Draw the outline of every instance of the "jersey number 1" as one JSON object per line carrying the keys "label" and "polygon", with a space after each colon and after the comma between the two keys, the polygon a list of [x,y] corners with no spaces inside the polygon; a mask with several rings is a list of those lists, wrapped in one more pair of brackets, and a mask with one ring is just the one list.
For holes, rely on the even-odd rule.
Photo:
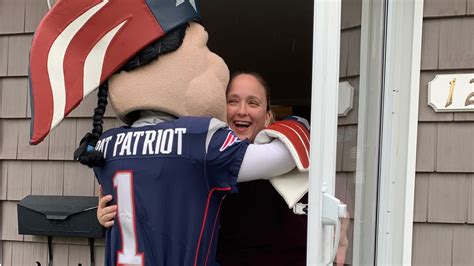
{"label": "jersey number 1", "polygon": [[122,249],[118,251],[117,264],[143,265],[143,253],[137,253],[137,242],[135,218],[135,208],[133,192],[133,171],[118,171],[114,176],[113,181],[116,192],[116,198],[118,209],[118,223],[120,227],[121,235]]}

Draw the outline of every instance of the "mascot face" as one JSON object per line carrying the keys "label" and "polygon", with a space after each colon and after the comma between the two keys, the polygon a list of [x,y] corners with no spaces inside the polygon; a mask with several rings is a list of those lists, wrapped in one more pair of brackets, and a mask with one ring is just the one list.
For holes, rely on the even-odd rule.
{"label": "mascot face", "polygon": [[225,91],[229,78],[229,71],[223,59],[210,51],[207,46],[208,34],[200,24],[192,22],[188,28],[183,43],[179,49],[171,53],[162,55],[156,60],[135,70],[127,72],[123,71],[110,78],[109,83],[109,97],[116,113],[121,120],[129,125],[132,121],[126,116],[131,112],[139,110],[154,110],[168,113],[177,116],[211,116],[226,121],[226,110]]}

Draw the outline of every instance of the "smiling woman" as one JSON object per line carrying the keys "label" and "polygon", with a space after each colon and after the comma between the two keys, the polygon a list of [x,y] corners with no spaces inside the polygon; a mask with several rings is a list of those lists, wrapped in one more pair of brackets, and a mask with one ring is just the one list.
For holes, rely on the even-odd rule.
{"label": "smiling woman", "polygon": [[[221,221],[221,228],[217,253],[218,262],[224,266],[259,265],[286,266],[286,265],[299,266],[305,265],[306,251],[306,232],[307,222],[305,217],[293,214],[284,203],[279,195],[269,182],[265,180],[239,183],[239,195],[228,195],[223,203]],[[260,74],[252,72],[237,72],[232,75],[226,92],[227,104],[227,121],[230,127],[240,139],[248,139],[253,142],[257,133],[263,129],[272,121],[273,117],[270,107],[270,90],[268,84]]]}
{"label": "smiling woman", "polygon": [[229,125],[239,138],[244,139],[249,139],[252,143],[257,133],[270,123],[273,117],[270,110],[269,95],[269,88],[262,76],[256,73],[248,72],[238,72],[232,76],[226,91],[227,99],[227,120]]}

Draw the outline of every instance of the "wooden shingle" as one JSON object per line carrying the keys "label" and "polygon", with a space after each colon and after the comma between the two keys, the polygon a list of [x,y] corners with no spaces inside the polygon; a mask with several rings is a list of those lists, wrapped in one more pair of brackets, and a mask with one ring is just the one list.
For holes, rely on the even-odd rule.
{"label": "wooden shingle", "polygon": [[435,173],[429,174],[428,187],[428,222],[441,223],[463,223],[467,222],[467,195],[468,191],[466,175],[464,174],[444,174]]}
{"label": "wooden shingle", "polygon": [[120,119],[116,118],[115,118],[111,121],[113,121],[114,127],[120,127],[125,125],[125,123],[123,123]]}
{"label": "wooden shingle", "polygon": [[19,201],[31,193],[32,175],[32,165],[31,161],[5,161],[8,169],[7,186],[7,200],[15,200]]}
{"label": "wooden shingle", "polygon": [[418,126],[417,148],[416,167],[416,172],[434,172],[435,168],[436,155],[437,135],[437,123],[419,123]]}
{"label": "wooden shingle", "polygon": [[419,105],[418,120],[423,122],[434,121],[453,121],[453,113],[448,112],[446,113],[436,113],[428,104],[428,83],[435,78],[437,72],[421,72],[420,77]]}
{"label": "wooden shingle", "polygon": [[76,119],[65,119],[57,127],[52,130],[50,134],[49,147],[49,160],[73,160],[73,154],[76,148]]}
{"label": "wooden shingle", "polygon": [[3,241],[2,244],[2,251],[3,265],[6,266],[12,266],[12,260],[13,242],[11,241]]}
{"label": "wooden shingle", "polygon": [[346,199],[345,203],[347,206],[347,211],[349,212],[349,216],[350,218],[354,218],[355,206],[355,187],[356,181],[355,183],[356,173],[352,172],[347,174],[347,185],[345,199]]}
{"label": "wooden shingle", "polygon": [[94,176],[92,170],[86,166],[74,161],[75,162],[64,162],[64,196],[94,196]]}
{"label": "wooden shingle", "polygon": [[471,265],[474,261],[474,242],[472,241],[474,238],[474,226],[470,225],[458,225],[454,227],[453,238],[453,265]]}
{"label": "wooden shingle", "polygon": [[63,162],[47,161],[33,161],[32,164],[32,195],[63,195],[63,184],[64,164]]}
{"label": "wooden shingle", "polygon": [[335,197],[336,197],[341,201],[345,203],[346,201],[347,181],[347,173],[343,172],[337,172],[335,178]]}
{"label": "wooden shingle", "polygon": [[7,119],[0,119],[0,159],[16,159],[17,157],[18,135],[19,134],[18,129],[19,129],[17,120]]}
{"label": "wooden shingle", "polygon": [[450,1],[442,0],[424,0],[423,13],[423,17],[440,17],[453,16],[466,15],[466,0],[448,0]]}
{"label": "wooden shingle", "polygon": [[80,143],[80,142],[85,135],[86,133],[91,132],[92,128],[92,119],[90,118],[83,118],[79,119],[80,118],[76,119],[76,134],[75,147],[78,147]]}
{"label": "wooden shingle", "polygon": [[104,117],[111,117],[115,118],[116,117],[114,108],[113,107],[110,103],[109,103],[106,108],[106,113],[105,111]]}
{"label": "wooden shingle", "polygon": [[357,153],[357,126],[345,126],[343,143],[342,160],[342,171],[355,171],[356,169]]}
{"label": "wooden shingle", "polygon": [[[2,205],[1,212],[1,225],[0,223],[2,233],[1,238],[2,240],[23,241],[23,235],[18,234],[17,210],[17,202],[9,201],[2,201],[0,204]],[[13,265],[18,265],[17,263]]]}
{"label": "wooden shingle", "polygon": [[47,265],[48,259],[48,252],[47,243],[41,243],[19,242],[13,243],[12,261],[12,265],[37,265],[36,262],[38,262],[42,265]]}
{"label": "wooden shingle", "polygon": [[340,54],[339,73],[339,77],[346,77],[347,75],[347,66],[349,51],[349,38],[350,30],[341,31],[340,40]]}
{"label": "wooden shingle", "polygon": [[468,199],[467,197],[468,205],[468,223],[470,224],[474,224],[474,176],[473,174],[469,174],[467,178],[468,180],[467,185],[468,183]]}
{"label": "wooden shingle", "polygon": [[0,36],[0,77],[2,77],[7,76],[8,56],[8,36]]}
{"label": "wooden shingle", "polygon": [[31,33],[35,31],[38,24],[41,19],[46,13],[48,10],[47,2],[42,0],[28,0],[28,4],[26,5],[25,16],[25,27],[24,31],[30,33],[31,31]]}
{"label": "wooden shingle", "polygon": [[124,123],[119,120],[118,118],[114,117],[106,117],[108,118],[104,118],[104,123],[103,128],[104,126],[104,131],[112,128],[116,128],[119,127],[124,126]]}
{"label": "wooden shingle", "polygon": [[105,247],[105,238],[96,238],[95,241],[95,246],[101,247]]}
{"label": "wooden shingle", "polygon": [[414,223],[413,231],[412,266],[423,265],[451,265],[453,233],[453,225],[445,224]]}
{"label": "wooden shingle", "polygon": [[[71,112],[68,116],[69,117],[77,117],[92,118],[92,117],[94,113],[94,108],[96,108],[98,99],[97,96],[97,90],[94,90],[94,91],[84,98],[78,107]],[[109,104],[106,106],[108,107],[111,105]]]}
{"label": "wooden shingle", "polygon": [[459,122],[466,121],[474,121],[474,112],[458,112],[454,113],[454,121],[461,121]]}
{"label": "wooden shingle", "polygon": [[90,266],[90,261],[89,248],[88,246],[76,245],[70,245],[69,248],[69,263],[66,265],[73,266],[81,265],[84,266]]}
{"label": "wooden shingle", "polygon": [[27,103],[27,85],[28,81],[27,78],[2,78],[0,81],[0,89],[1,87],[0,96],[1,103],[0,108],[0,113],[2,118],[22,118],[26,117]]}
{"label": "wooden shingle", "polygon": [[104,266],[105,259],[105,247],[101,246],[96,246],[95,249],[95,256],[96,260],[95,265],[98,266]]}
{"label": "wooden shingle", "polygon": [[436,153],[437,157],[436,162],[436,168],[437,172],[474,172],[474,164],[472,163],[474,159],[474,143],[471,138],[474,134],[474,122],[465,122],[463,123],[438,123],[437,145],[437,149]]}
{"label": "wooden shingle", "polygon": [[0,0],[0,34],[22,33],[24,31],[25,11],[25,0],[17,0],[13,1],[9,0]]}
{"label": "wooden shingle", "polygon": [[474,0],[467,0],[467,14],[471,15],[474,14]]}
{"label": "wooden shingle", "polygon": [[[7,189],[8,171],[7,162],[5,161],[0,161],[0,200],[6,200],[7,194]],[[1,231],[0,233],[1,235]]]}
{"label": "wooden shingle", "polygon": [[344,132],[345,126],[339,126],[337,130],[337,137],[336,156],[336,171],[342,171],[342,160],[343,148]]}
{"label": "wooden shingle", "polygon": [[358,120],[359,98],[359,76],[355,77],[349,78],[346,78],[340,81],[348,81],[349,83],[354,89],[353,101],[352,102],[353,106],[352,110],[349,111],[346,116],[342,117],[338,117],[338,125],[353,125],[357,124]]}
{"label": "wooden shingle", "polygon": [[68,265],[69,255],[69,245],[63,244],[53,244],[53,259],[54,265]]}
{"label": "wooden shingle", "polygon": [[94,196],[100,197],[100,185],[97,180],[97,178],[95,178],[94,181]]}
{"label": "wooden shingle", "polygon": [[18,124],[19,129],[18,144],[18,154],[16,158],[24,160],[44,160],[48,158],[49,138],[50,137],[46,137],[40,144],[34,145],[30,145],[30,119],[24,119],[18,120],[19,126]]}
{"label": "wooden shingle", "polygon": [[422,28],[422,38],[421,61],[421,70],[437,70],[438,66],[439,48],[440,20],[424,20]]}
{"label": "wooden shingle", "polygon": [[360,26],[361,24],[362,2],[362,0],[344,0],[343,2],[342,0],[341,11],[341,28],[343,29],[356,26]]}
{"label": "wooden shingle", "polygon": [[9,41],[8,48],[9,46],[8,59],[8,63],[7,76],[28,76],[28,64],[29,52],[33,35],[15,35],[13,36],[9,36]]}
{"label": "wooden shingle", "polygon": [[[440,24],[440,35],[439,58],[439,69],[472,69],[474,60],[474,37],[474,17],[465,17],[461,18],[443,19]],[[451,1],[446,2],[450,3]]]}
{"label": "wooden shingle", "polygon": [[414,222],[427,222],[428,202],[428,174],[424,173],[417,173],[415,180],[415,187],[414,210],[414,216],[413,218]]}
{"label": "wooden shingle", "polygon": [[359,28],[355,28],[350,31],[349,38],[349,50],[348,59],[347,76],[352,76],[359,75],[360,63],[360,53],[361,29]]}
{"label": "wooden shingle", "polygon": [[27,110],[26,114],[27,118],[31,118],[31,96],[30,85],[28,81],[27,86]]}

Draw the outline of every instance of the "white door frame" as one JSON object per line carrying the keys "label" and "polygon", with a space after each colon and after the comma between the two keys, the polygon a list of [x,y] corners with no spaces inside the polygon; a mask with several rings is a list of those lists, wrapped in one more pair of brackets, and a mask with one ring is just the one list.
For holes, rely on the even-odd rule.
{"label": "white door frame", "polygon": [[421,56],[421,48],[423,13],[423,0],[389,0],[387,16],[388,20],[387,29],[385,60],[383,115],[380,170],[379,200],[376,265],[411,265],[413,220],[417,135],[418,121],[419,84]]}
{"label": "white door frame", "polygon": [[[406,1],[402,0],[387,0],[383,3],[371,0],[363,0],[362,7],[359,114],[357,149],[356,194],[354,233],[354,248],[353,261],[354,265],[369,264],[383,265],[388,264],[411,264],[414,195],[420,66],[421,56],[421,39],[423,0]],[[334,196],[335,176],[337,124],[337,98],[339,75],[340,18],[341,4],[340,0],[315,0],[314,6],[313,61],[313,77],[311,111],[311,159],[308,230],[307,265],[322,265],[327,263],[332,235],[322,226],[321,217],[322,189]]]}
{"label": "white door frame", "polygon": [[336,154],[337,136],[338,93],[339,77],[339,63],[341,0],[314,0],[313,50],[311,117],[311,134],[310,163],[311,163],[309,184],[310,184],[308,201],[309,205],[307,243],[307,265],[323,265],[332,262],[329,255],[332,248],[332,234],[329,228],[323,228],[321,215],[322,193],[324,188],[329,195],[334,195],[335,189]]}

